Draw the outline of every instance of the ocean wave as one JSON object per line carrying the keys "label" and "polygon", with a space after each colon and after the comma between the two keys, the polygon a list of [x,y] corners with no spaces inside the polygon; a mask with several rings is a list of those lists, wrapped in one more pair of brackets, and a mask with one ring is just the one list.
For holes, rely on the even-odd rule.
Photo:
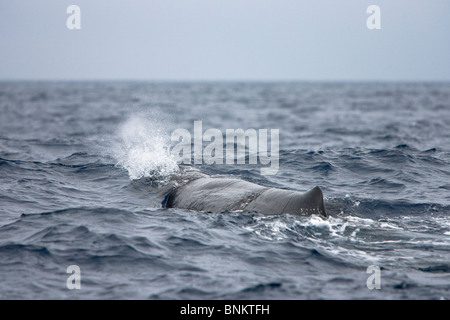
{"label": "ocean wave", "polygon": [[[449,84],[335,83],[245,83],[45,82],[0,83],[2,116],[0,120],[0,274],[0,298],[101,299],[142,298],[293,299],[354,298],[361,299],[448,298],[450,247],[449,147],[448,120]],[[228,211],[213,214],[179,209],[163,209],[153,188],[155,180],[164,184],[170,174],[177,175],[175,163],[168,152],[172,127],[191,129],[194,120],[202,120],[206,128],[280,129],[279,172],[272,176],[261,176],[258,165],[194,165],[209,175],[229,175],[265,186],[305,191],[317,185],[322,188],[329,217],[260,214]],[[82,290],[67,290],[67,265],[80,265]],[[382,290],[367,290],[368,265],[378,265],[381,271]]]}

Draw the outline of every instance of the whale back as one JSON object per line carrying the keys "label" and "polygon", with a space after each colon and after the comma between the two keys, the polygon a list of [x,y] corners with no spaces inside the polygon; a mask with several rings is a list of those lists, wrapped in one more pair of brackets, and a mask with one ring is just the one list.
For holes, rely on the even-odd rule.
{"label": "whale back", "polygon": [[327,216],[324,205],[322,190],[318,187],[316,187],[303,194],[297,191],[271,188],[265,191],[254,200],[248,204],[245,208],[246,211],[256,211],[262,213],[273,213],[280,214],[284,213],[298,215],[304,215],[319,214],[325,216]]}
{"label": "whale back", "polygon": [[323,195],[320,188],[316,187],[305,193],[297,191],[264,187],[250,182],[238,179],[228,178],[201,177],[193,180],[182,186],[177,188],[170,194],[165,202],[165,207],[173,207],[199,211],[218,212],[230,210],[240,210],[250,212],[254,211],[264,214],[278,214],[287,213],[297,215],[301,215],[320,214],[326,216],[323,200]]}

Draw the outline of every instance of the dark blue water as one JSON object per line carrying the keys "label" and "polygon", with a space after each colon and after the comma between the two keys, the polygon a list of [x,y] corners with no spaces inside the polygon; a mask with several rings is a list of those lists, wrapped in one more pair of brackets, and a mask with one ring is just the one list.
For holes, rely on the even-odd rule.
{"label": "dark blue water", "polygon": [[[450,299],[450,83],[236,83],[56,82],[2,82],[0,88],[0,298],[5,299],[130,299]],[[175,167],[167,152],[171,131],[182,127],[193,133],[193,120],[203,120],[203,129],[280,129],[280,167],[277,175],[261,176],[259,165],[202,165],[197,167],[210,174],[232,175],[263,185],[305,191],[317,185],[323,187],[329,218],[235,212],[207,213],[176,209],[162,209],[160,201],[151,192],[146,178],[174,173]],[[68,265],[79,265],[81,272],[81,290],[69,290],[66,285]],[[381,288],[370,290],[365,283],[370,275],[366,270],[371,264],[380,267]]]}

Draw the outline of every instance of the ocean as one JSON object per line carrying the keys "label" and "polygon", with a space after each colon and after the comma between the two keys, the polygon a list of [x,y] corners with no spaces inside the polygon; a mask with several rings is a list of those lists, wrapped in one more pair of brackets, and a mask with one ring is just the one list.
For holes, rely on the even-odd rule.
{"label": "ocean", "polygon": [[[72,81],[0,82],[0,299],[360,299],[450,299],[450,83],[344,82],[218,82]],[[256,212],[229,211],[210,213],[163,207],[150,185],[156,180],[163,185],[168,174],[176,174],[178,167],[170,153],[172,131],[179,128],[193,132],[194,121],[202,120],[203,129],[279,129],[279,169],[275,175],[261,175],[261,164],[191,164],[209,175],[231,176],[266,186],[304,191],[319,185],[323,189],[328,216],[263,215]],[[80,271],[73,273],[67,267],[76,265]]]}

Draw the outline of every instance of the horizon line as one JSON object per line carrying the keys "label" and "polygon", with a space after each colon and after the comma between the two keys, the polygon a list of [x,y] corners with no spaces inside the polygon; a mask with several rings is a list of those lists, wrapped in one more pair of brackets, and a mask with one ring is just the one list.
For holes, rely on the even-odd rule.
{"label": "horizon line", "polygon": [[0,78],[0,82],[168,82],[192,82],[203,83],[208,82],[212,83],[225,82],[252,82],[279,83],[294,82],[313,83],[318,82],[325,83],[323,82],[333,83],[331,82],[350,83],[358,82],[367,83],[378,83],[382,82],[397,83],[445,83],[450,82],[450,79],[343,79],[345,78],[337,79],[288,79],[290,78],[282,79],[250,79],[252,78],[219,79],[221,78],[213,79],[177,78],[179,79],[171,78],[111,78]]}

